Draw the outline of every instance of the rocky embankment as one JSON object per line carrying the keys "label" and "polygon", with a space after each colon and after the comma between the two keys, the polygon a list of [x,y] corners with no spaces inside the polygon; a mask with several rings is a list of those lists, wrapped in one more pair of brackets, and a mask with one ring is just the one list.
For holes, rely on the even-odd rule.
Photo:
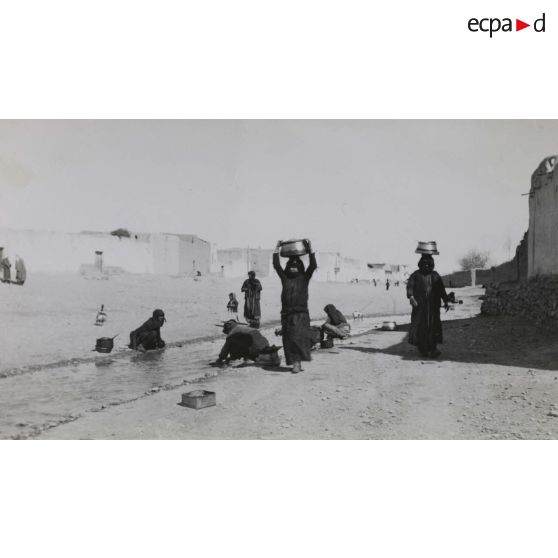
{"label": "rocky embankment", "polygon": [[494,316],[501,315],[522,316],[537,321],[557,320],[558,316],[558,276],[541,276],[526,282],[512,283],[504,283],[488,286],[485,293],[481,307],[481,313]]}

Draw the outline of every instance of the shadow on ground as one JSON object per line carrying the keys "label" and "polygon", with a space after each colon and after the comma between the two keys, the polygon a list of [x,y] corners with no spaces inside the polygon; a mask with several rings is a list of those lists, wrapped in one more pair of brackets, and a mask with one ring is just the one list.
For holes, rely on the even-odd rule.
{"label": "shadow on ground", "polygon": [[[539,324],[528,322],[524,318],[503,316],[497,317],[478,316],[473,318],[447,321],[443,322],[444,334],[444,344],[439,346],[443,354],[436,361],[446,361],[513,366],[551,370],[558,370],[558,325],[549,323]],[[406,335],[403,341],[385,348],[375,348],[360,346],[338,346],[340,351],[357,351],[367,353],[381,353],[399,356],[403,359],[421,361],[430,360],[420,356],[415,347],[409,344]],[[408,331],[409,326],[399,326],[397,331]]]}

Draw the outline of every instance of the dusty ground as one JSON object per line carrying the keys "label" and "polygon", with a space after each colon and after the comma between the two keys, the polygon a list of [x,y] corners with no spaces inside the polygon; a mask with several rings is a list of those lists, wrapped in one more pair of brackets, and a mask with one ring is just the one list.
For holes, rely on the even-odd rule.
{"label": "dusty ground", "polygon": [[[230,317],[225,310],[229,292],[236,292],[242,308],[243,298],[239,295],[243,279],[226,279],[215,277],[203,277],[197,282],[189,278],[177,278],[142,275],[126,275],[114,276],[107,280],[84,279],[78,275],[31,275],[24,287],[0,284],[0,306],[2,310],[2,325],[0,329],[0,377],[17,373],[23,368],[38,369],[50,364],[91,358],[96,337],[120,335],[115,339],[115,351],[121,350],[129,341],[129,332],[145,321],[156,307],[166,310],[168,321],[161,332],[167,343],[179,343],[188,339],[214,336],[219,332],[214,323]],[[310,296],[310,313],[315,318],[323,317],[323,306],[332,302],[348,315],[357,310],[363,310],[365,314],[393,314],[409,311],[403,287],[393,288],[386,292],[384,288],[361,284],[323,283],[313,281]],[[267,323],[277,322],[280,312],[280,283],[276,276],[262,278],[262,320]],[[96,314],[102,303],[109,317],[103,328],[94,326]]]}
{"label": "dusty ground", "polygon": [[[417,357],[415,349],[406,343],[404,330],[392,332],[372,331],[327,351],[317,351],[312,362],[306,363],[304,373],[293,375],[286,369],[266,370],[250,365],[233,367],[217,371],[207,366],[207,357],[214,356],[215,348],[208,347],[189,360],[190,369],[198,367],[197,381],[191,374],[185,382],[156,385],[155,372],[152,378],[154,387],[132,401],[105,405],[73,415],[67,423],[36,431],[33,437],[55,439],[171,439],[330,439],[556,439],[558,435],[558,337],[555,330],[504,318],[470,317],[478,311],[480,291],[468,289],[461,293],[467,303],[446,315],[443,355],[439,360],[425,360]],[[217,406],[196,411],[178,405],[182,392],[203,388],[217,392]]]}

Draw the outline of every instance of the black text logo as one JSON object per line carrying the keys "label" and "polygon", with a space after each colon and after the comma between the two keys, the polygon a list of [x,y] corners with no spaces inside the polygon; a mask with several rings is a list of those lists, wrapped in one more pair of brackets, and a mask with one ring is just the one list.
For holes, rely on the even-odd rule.
{"label": "black text logo", "polygon": [[519,31],[531,27],[536,32],[545,32],[545,13],[543,13],[541,17],[535,20],[532,25],[519,19],[515,18],[515,30],[512,22],[513,18],[480,18],[482,19],[472,18],[468,20],[468,29],[472,32],[488,32],[491,39],[493,34],[499,32],[508,32]]}

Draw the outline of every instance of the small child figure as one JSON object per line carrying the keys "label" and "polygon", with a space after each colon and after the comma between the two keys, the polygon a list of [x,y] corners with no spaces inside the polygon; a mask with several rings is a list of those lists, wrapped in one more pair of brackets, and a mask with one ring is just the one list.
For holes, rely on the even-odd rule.
{"label": "small child figure", "polygon": [[103,326],[106,320],[107,316],[105,312],[104,311],[104,305],[102,305],[100,311],[97,313],[96,318],[95,325],[98,326]]}
{"label": "small child figure", "polygon": [[238,312],[238,307],[239,303],[234,293],[229,293],[229,300],[227,304],[227,311],[230,313],[237,314]]}

